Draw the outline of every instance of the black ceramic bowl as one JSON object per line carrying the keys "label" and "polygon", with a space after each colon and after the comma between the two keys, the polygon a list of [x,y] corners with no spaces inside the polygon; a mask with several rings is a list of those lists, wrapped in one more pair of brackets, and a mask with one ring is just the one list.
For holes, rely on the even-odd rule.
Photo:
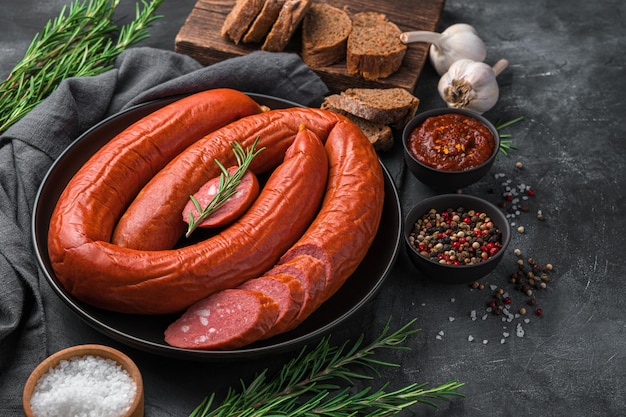
{"label": "black ceramic bowl", "polygon": [[[499,150],[500,144],[500,139],[499,134],[495,126],[484,117],[476,112],[464,109],[445,108],[426,111],[418,114],[412,120],[408,122],[403,131],[402,139],[404,152],[404,158],[407,166],[414,176],[420,181],[431,188],[443,191],[453,191],[470,185],[481,179],[490,169],[494,162]],[[434,168],[421,162],[413,156],[408,147],[409,139],[412,131],[420,126],[427,118],[452,113],[461,114],[475,119],[488,128],[494,137],[495,143],[494,151],[486,161],[479,165],[472,168],[459,171],[448,171]]]}
{"label": "black ceramic bowl", "polygon": [[[463,284],[472,282],[485,276],[496,268],[503,256],[509,244],[511,237],[510,225],[504,213],[494,205],[489,202],[474,196],[463,194],[443,194],[425,199],[415,206],[406,216],[404,222],[404,236],[407,252],[410,260],[419,271],[429,278],[439,282],[451,284]],[[501,248],[496,254],[483,261],[474,264],[458,266],[438,263],[420,254],[411,244],[410,235],[417,220],[432,209],[442,212],[450,208],[455,210],[460,207],[485,213],[501,232]]]}

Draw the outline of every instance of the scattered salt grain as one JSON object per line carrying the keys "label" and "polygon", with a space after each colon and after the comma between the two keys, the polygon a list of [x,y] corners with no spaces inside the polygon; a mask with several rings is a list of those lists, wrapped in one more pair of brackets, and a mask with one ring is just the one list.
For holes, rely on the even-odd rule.
{"label": "scattered salt grain", "polygon": [[486,339],[481,342],[486,345],[488,342],[488,340]]}
{"label": "scattered salt grain", "polygon": [[504,344],[505,343],[505,339],[503,337],[500,341],[500,344]]}
{"label": "scattered salt grain", "polygon": [[516,327],[516,335],[519,337],[524,337],[525,332],[521,324],[522,323],[518,323]]}
{"label": "scattered salt grain", "polygon": [[456,319],[454,317],[450,317],[448,318],[449,322],[452,322]]}
{"label": "scattered salt grain", "polygon": [[468,341],[470,342],[474,341],[474,337],[471,335],[468,336]]}
{"label": "scattered salt grain", "polygon": [[126,370],[113,360],[89,355],[62,360],[56,367],[51,369],[38,380],[31,398],[31,408],[35,416],[58,417],[76,416],[95,417],[121,417],[128,411],[135,397],[137,388],[135,383]]}

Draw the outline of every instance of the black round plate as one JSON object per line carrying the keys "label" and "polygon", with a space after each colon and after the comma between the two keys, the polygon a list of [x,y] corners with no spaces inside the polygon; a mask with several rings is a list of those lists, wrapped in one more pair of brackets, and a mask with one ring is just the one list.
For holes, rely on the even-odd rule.
{"label": "black round plate", "polygon": [[[51,167],[44,179],[37,194],[33,215],[32,232],[38,263],[55,293],[83,320],[97,330],[122,343],[142,350],[169,357],[202,361],[246,359],[293,349],[319,338],[354,314],[376,294],[395,262],[401,239],[401,211],[397,191],[387,169],[382,165],[385,177],[385,196],[382,220],[376,237],[365,259],[340,290],[297,328],[292,331],[240,349],[225,351],[207,351],[175,348],[165,343],[162,332],[179,316],[164,315],[154,316],[120,314],[96,308],[77,300],[63,288],[52,270],[48,254],[47,238],[50,218],[60,194],[78,169],[100,148],[132,123],[181,97],[172,97],[143,104],[106,119],[89,130],[70,145]],[[284,108],[300,106],[292,102],[263,95],[249,94],[260,104],[273,108]]]}

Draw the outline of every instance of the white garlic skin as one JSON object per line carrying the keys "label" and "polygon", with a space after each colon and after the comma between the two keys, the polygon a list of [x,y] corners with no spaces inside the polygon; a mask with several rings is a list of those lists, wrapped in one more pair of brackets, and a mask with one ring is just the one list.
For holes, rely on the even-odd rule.
{"label": "white garlic skin", "polygon": [[435,69],[440,76],[447,72],[450,66],[459,59],[470,59],[474,61],[482,61],[486,58],[487,52],[486,46],[475,30],[470,24],[459,23],[450,26],[442,32],[440,38],[436,43],[432,43],[429,50],[429,57]]}
{"label": "white garlic skin", "polygon": [[438,83],[438,91],[443,100],[447,103],[448,107],[467,109],[482,113],[492,108],[497,102],[499,95],[499,88],[496,78],[496,74],[491,66],[482,62],[478,62],[468,59],[461,59],[452,64],[449,69],[440,79]]}

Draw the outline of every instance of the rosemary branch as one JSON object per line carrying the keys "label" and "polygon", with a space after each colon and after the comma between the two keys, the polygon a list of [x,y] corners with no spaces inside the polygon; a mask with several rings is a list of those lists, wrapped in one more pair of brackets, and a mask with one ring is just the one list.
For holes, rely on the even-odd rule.
{"label": "rosemary branch", "polygon": [[56,89],[65,78],[97,75],[111,68],[115,58],[127,48],[147,38],[149,25],[160,17],[154,14],[163,0],[142,1],[143,9],[136,5],[136,14],[133,21],[120,27],[113,22],[113,14],[121,0],[77,0],[68,7],[64,6],[58,17],[47,22],[42,31],[35,36],[24,56],[0,85],[0,134],[19,120]]}
{"label": "rosemary branch", "polygon": [[[517,148],[512,145],[511,134],[500,134],[500,146],[499,151],[507,156],[510,151]],[[495,126],[496,130],[500,131],[501,130],[524,119],[525,117],[521,116],[506,122],[497,121]]]}
{"label": "rosemary branch", "polygon": [[[340,346],[331,346],[329,337],[324,338],[314,349],[303,348],[297,356],[283,366],[280,372],[273,379],[268,380],[267,369],[262,372],[247,386],[242,382],[242,392],[229,389],[223,402],[213,409],[216,394],[210,394],[188,417],[218,417],[237,416],[241,417],[282,416],[314,416],[345,417],[359,415],[374,417],[392,416],[420,402],[437,408],[436,401],[465,396],[457,391],[464,384],[453,381],[428,389],[426,384],[410,384],[397,390],[387,391],[389,383],[376,390],[367,387],[355,393],[349,390],[356,380],[372,380],[373,376],[354,368],[361,368],[379,376],[375,366],[399,367],[397,364],[377,359],[373,356],[377,349],[385,348],[399,350],[410,350],[403,345],[408,336],[418,331],[409,327],[416,321],[414,319],[391,334],[388,322],[380,335],[370,344],[363,346],[363,334],[351,347],[347,341]],[[341,382],[349,385],[342,388]]]}
{"label": "rosemary branch", "polygon": [[219,185],[216,193],[204,209],[193,195],[189,197],[199,214],[196,219],[192,211],[189,212],[189,218],[188,229],[185,236],[189,237],[194,230],[198,227],[200,223],[226,202],[229,198],[235,194],[243,176],[249,167],[252,161],[264,148],[256,150],[259,139],[258,137],[247,151],[237,142],[231,143],[238,167],[231,175],[228,171],[218,160],[214,160],[220,169]]}

